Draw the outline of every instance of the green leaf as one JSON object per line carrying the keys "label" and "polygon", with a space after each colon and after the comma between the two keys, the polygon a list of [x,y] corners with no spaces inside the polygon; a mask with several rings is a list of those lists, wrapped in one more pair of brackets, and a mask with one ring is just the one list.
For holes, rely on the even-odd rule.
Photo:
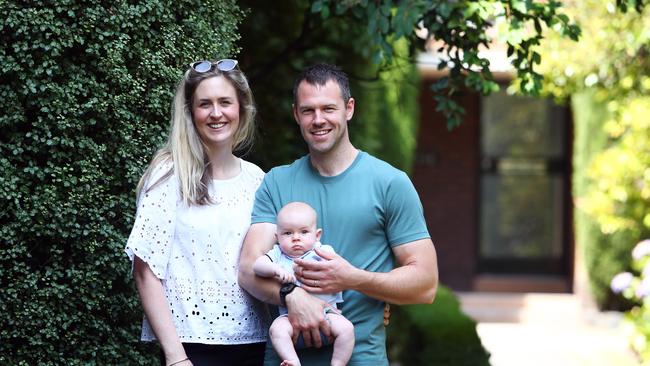
{"label": "green leaf", "polygon": [[[340,3],[336,3],[336,9],[335,11],[336,15],[340,15],[344,13],[349,9],[349,5],[345,4],[347,3],[338,2]],[[353,14],[358,15],[358,14],[361,9],[358,7],[353,7]],[[354,11],[357,10],[356,12]]]}
{"label": "green leaf", "polygon": [[323,5],[322,1],[318,0],[316,0],[312,3],[310,11],[313,13],[318,13],[322,11]]}
{"label": "green leaf", "polygon": [[510,0],[512,9],[525,14],[528,10],[528,1],[524,0]]}
{"label": "green leaf", "polygon": [[436,8],[437,12],[444,18],[449,18],[450,15],[453,9],[451,5],[445,2],[444,2],[436,4]]}
{"label": "green leaf", "polygon": [[435,92],[439,92],[445,89],[449,86],[449,77],[446,76],[441,78],[431,85],[431,89]]}
{"label": "green leaf", "polygon": [[330,11],[329,7],[325,6],[321,8],[321,16],[323,19],[327,19],[329,17]]}
{"label": "green leaf", "polygon": [[556,14],[557,18],[561,20],[562,22],[566,24],[570,22],[570,21],[567,15],[565,14]]}
{"label": "green leaf", "polygon": [[387,18],[391,15],[391,5],[390,1],[384,1],[380,7],[380,9],[381,15],[382,15]]}
{"label": "green leaf", "polygon": [[387,34],[389,30],[389,22],[388,18],[384,17],[380,17],[379,20],[380,29],[383,34]]}

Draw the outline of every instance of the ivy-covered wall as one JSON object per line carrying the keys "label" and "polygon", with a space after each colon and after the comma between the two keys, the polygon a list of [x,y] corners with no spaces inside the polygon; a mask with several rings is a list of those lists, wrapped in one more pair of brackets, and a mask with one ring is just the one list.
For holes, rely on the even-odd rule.
{"label": "ivy-covered wall", "polygon": [[206,1],[191,0],[97,1],[64,0],[39,2],[29,7],[24,1],[0,1],[0,206],[0,362],[13,365],[20,364],[156,364],[157,352],[138,342],[141,311],[130,273],[130,264],[123,251],[135,208],[134,186],[155,149],[162,143],[167,132],[171,98],[175,84],[190,61],[236,54],[237,27],[244,15],[234,0]]}

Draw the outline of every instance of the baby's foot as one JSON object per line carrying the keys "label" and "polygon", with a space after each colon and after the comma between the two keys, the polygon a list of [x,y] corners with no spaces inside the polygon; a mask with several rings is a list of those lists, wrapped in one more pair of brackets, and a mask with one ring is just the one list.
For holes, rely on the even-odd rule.
{"label": "baby's foot", "polygon": [[299,360],[285,360],[279,365],[282,366],[300,366],[300,364]]}

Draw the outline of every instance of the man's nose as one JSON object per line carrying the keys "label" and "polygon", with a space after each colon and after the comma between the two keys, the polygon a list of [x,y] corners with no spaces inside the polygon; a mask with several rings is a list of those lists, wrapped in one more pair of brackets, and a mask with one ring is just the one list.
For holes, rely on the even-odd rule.
{"label": "man's nose", "polygon": [[318,110],[315,111],[314,119],[314,123],[323,123],[325,122],[324,113]]}

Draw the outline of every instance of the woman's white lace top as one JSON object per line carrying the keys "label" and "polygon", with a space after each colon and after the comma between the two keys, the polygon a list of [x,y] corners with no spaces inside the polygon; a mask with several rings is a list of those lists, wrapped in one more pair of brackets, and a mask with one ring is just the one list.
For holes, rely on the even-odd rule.
{"label": "woman's white lace top", "polygon": [[[238,262],[241,245],[249,227],[255,193],[264,176],[263,171],[254,164],[241,160],[241,171],[239,175],[227,180],[213,180],[209,192],[214,204],[201,206],[187,206],[181,201],[178,179],[173,175],[149,191],[143,190],[139,198],[135,222],[125,249],[131,261],[136,255],[149,265],[154,274],[161,280],[181,342],[212,344],[240,344],[266,341],[269,318],[266,307],[246,293],[237,283]],[[147,183],[146,188],[169,170],[171,163],[157,168]],[[154,340],[155,336],[145,316],[142,331],[142,340]]]}

